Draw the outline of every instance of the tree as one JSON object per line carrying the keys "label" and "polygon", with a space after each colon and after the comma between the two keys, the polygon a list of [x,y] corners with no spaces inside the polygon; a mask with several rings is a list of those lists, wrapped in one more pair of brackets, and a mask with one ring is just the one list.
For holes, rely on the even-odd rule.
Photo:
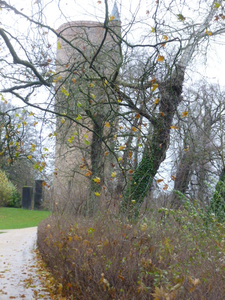
{"label": "tree", "polygon": [[0,169],[6,173],[9,179],[17,188],[21,193],[23,185],[33,185],[34,180],[38,177],[38,168],[34,169],[34,164],[41,160],[39,151],[39,146],[37,124],[37,120],[34,116],[34,113],[28,109],[26,111],[25,107],[18,108],[13,106],[5,100],[0,105]]}
{"label": "tree", "polygon": [[[66,138],[75,140],[84,156],[83,166],[92,179],[100,178],[100,183],[105,183],[104,174],[116,173],[104,160],[104,154],[109,152],[115,161],[119,160],[118,167],[126,176],[127,185],[122,202],[122,211],[134,211],[137,216],[142,203],[161,164],[164,160],[170,143],[170,133],[173,128],[173,118],[183,100],[182,95],[184,81],[188,66],[195,55],[201,53],[215,36],[221,36],[224,32],[223,1],[209,1],[188,5],[185,0],[178,10],[175,1],[152,1],[151,6],[153,13],[147,9],[144,16],[139,14],[142,2],[140,0],[135,8],[127,9],[126,4],[121,8],[127,12],[122,23],[121,35],[118,30],[119,22],[117,9],[111,16],[109,12],[108,1],[95,3],[104,14],[104,22],[98,25],[102,33],[100,43],[96,44],[91,35],[87,35],[92,29],[85,25],[81,27],[80,38],[64,36],[65,30],[73,30],[74,23],[68,23],[64,29],[57,31],[48,22],[47,11],[39,1],[34,12],[21,10],[20,6],[14,6],[0,0],[2,11],[9,15],[15,14],[16,21],[24,20],[29,25],[33,32],[25,42],[23,33],[16,34],[15,29],[9,27],[0,29],[2,51],[3,55],[1,59],[6,72],[2,68],[1,75],[7,79],[7,84],[1,90],[2,95],[11,95],[40,110],[57,115],[58,129],[62,127],[61,132],[68,132],[67,126],[78,126],[78,137],[64,135],[63,144]],[[54,70],[55,53],[51,49],[50,35],[58,38],[58,49],[67,48],[67,61],[61,61],[55,74]],[[39,104],[34,101],[39,90],[43,92],[47,100]],[[58,8],[65,21],[69,20],[66,9],[60,6],[63,2],[59,1]],[[82,137],[83,141],[79,141],[79,132],[88,130],[89,139]],[[127,134],[119,131],[120,122],[127,125]],[[136,161],[128,160],[132,147]],[[130,170],[130,162],[135,167],[138,158],[140,162],[135,169]],[[53,99],[65,99],[57,102],[55,109]],[[135,72],[124,73],[127,68]],[[84,146],[85,138],[90,145]],[[132,33],[136,33],[136,39],[132,38]],[[135,56],[135,52],[140,52],[139,57]],[[51,6],[51,1],[47,2],[47,6]],[[96,195],[101,194],[96,188]],[[22,37],[26,45],[22,44]],[[94,87],[98,87],[96,94]],[[62,155],[66,153],[64,148]],[[123,189],[123,183],[119,190]],[[138,24],[142,25],[141,30]],[[38,45],[34,42],[38,40]]]}
{"label": "tree", "polygon": [[[223,161],[222,154],[224,146],[222,141],[223,129],[222,123],[224,108],[224,95],[217,84],[196,83],[195,87],[190,89],[184,93],[184,99],[182,104],[184,113],[180,118],[179,113],[173,121],[177,128],[174,140],[180,151],[173,151],[178,154],[177,161],[176,169],[174,172],[174,190],[188,196],[192,199],[198,199],[203,203],[208,203],[211,196],[206,184],[214,186],[213,180],[215,180],[213,174],[219,173],[221,162]],[[175,206],[181,205],[178,194],[174,193],[173,202]]]}

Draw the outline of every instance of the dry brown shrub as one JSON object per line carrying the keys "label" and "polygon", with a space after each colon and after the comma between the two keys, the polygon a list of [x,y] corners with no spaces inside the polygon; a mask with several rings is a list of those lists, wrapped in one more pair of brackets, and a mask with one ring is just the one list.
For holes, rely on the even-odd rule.
{"label": "dry brown shrub", "polygon": [[194,217],[190,220],[191,216],[180,211],[176,216],[168,215],[163,223],[157,211],[148,218],[144,219],[133,225],[114,217],[109,213],[103,213],[95,218],[76,217],[68,215],[54,215],[40,224],[38,231],[38,247],[44,259],[58,281],[63,284],[63,295],[68,299],[83,299],[87,300],[102,299],[133,300],[131,299],[186,300],[220,300],[225,299],[225,261],[224,257],[225,247],[225,233],[224,226],[216,224],[214,229],[205,229],[205,225]]}

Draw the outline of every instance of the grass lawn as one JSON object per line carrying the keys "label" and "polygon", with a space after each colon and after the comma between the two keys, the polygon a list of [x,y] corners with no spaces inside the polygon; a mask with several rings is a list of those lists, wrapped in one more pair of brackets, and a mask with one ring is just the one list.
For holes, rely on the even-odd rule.
{"label": "grass lawn", "polygon": [[41,221],[46,218],[52,213],[47,211],[26,210],[19,208],[0,208],[0,230],[3,229],[16,229],[29,227],[33,227],[38,225],[40,221]]}

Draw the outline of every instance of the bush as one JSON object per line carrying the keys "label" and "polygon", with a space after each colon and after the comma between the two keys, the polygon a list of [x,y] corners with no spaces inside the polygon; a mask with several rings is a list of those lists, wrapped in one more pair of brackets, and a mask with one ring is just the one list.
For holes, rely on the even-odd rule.
{"label": "bush", "polygon": [[225,220],[225,184],[224,180],[219,180],[216,186],[216,188],[212,199],[210,203],[210,211],[214,213],[220,222],[224,222]]}
{"label": "bush", "polygon": [[10,182],[6,175],[4,171],[0,170],[0,206],[8,206],[10,203],[17,202],[17,197],[18,199],[16,187]]}
{"label": "bush", "polygon": [[67,215],[63,216],[53,216],[41,223],[38,228],[38,247],[41,254],[54,276],[60,284],[56,285],[62,287],[63,295],[67,299],[88,300],[103,299],[143,300],[147,299],[170,300],[188,300],[203,299],[208,300],[215,299],[220,300],[224,299],[225,281],[225,261],[224,257],[225,249],[225,228],[223,224],[217,223],[216,219],[212,217],[210,221],[210,226],[206,226],[204,214],[197,203],[186,203],[186,209],[176,211],[171,209],[163,208],[158,211],[154,211],[148,218],[141,219],[135,225],[124,222],[108,213],[102,215],[95,219],[76,217]]}
{"label": "bush", "polygon": [[9,207],[20,208],[21,206],[22,198],[20,193],[16,190],[14,190],[12,196],[11,200],[9,202],[8,201],[6,206]]}

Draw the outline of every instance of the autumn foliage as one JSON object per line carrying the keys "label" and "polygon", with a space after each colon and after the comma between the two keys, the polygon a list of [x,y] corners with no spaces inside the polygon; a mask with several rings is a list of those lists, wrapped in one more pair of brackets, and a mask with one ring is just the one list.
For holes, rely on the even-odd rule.
{"label": "autumn foliage", "polygon": [[60,286],[60,291],[65,299],[116,299],[125,300],[136,299],[175,300],[224,299],[225,281],[224,283],[225,269],[224,251],[225,251],[224,225],[217,222],[213,215],[209,215],[207,219],[196,203],[193,207],[187,205],[185,209],[176,211],[164,208],[155,211],[135,224],[131,224],[125,220],[121,220],[108,212],[103,213],[94,219],[60,215],[54,215],[40,224],[38,232],[38,246],[41,254],[56,280],[55,290],[58,291]]}

